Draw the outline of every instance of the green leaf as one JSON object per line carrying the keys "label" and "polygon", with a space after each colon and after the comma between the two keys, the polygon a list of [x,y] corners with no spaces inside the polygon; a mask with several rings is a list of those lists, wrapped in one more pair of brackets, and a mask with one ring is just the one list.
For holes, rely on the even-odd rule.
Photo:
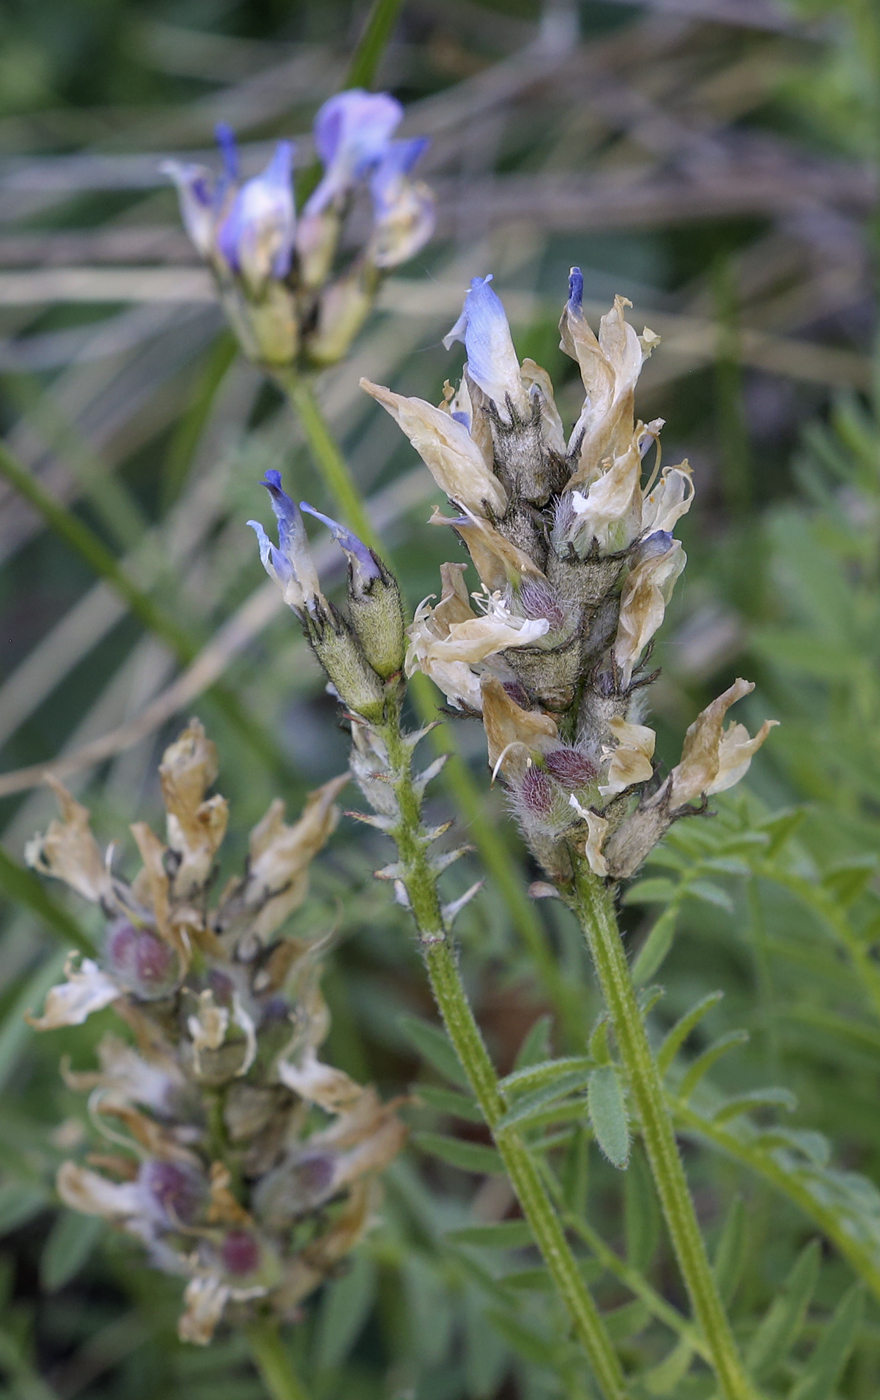
{"label": "green leaf", "polygon": [[588,1048],[591,1056],[596,1064],[601,1066],[610,1063],[611,1055],[608,1040],[610,1025],[607,1013],[603,1013],[598,1018],[590,1035]]}
{"label": "green leaf", "polygon": [[744,861],[734,856],[718,856],[704,862],[704,867],[710,870],[744,878],[751,876],[752,872],[751,867]]}
{"label": "green leaf", "polygon": [[551,1059],[551,1036],[553,1025],[553,1016],[546,1014],[537,1018],[525,1036],[516,1057],[515,1071]]}
{"label": "green leaf", "polygon": [[830,1159],[830,1144],[823,1134],[813,1130],[797,1129],[774,1125],[774,1127],[761,1131],[754,1140],[763,1148],[783,1147],[791,1149],[806,1156],[811,1163],[820,1168],[826,1167]]}
{"label": "green leaf", "polygon": [[439,1111],[466,1121],[477,1123],[484,1123],[482,1112],[474,1101],[463,1094],[433,1085],[415,1084],[411,1090],[414,1095]]}
{"label": "green leaf", "polygon": [[679,1091],[680,1097],[686,1102],[704,1076],[725,1053],[748,1042],[749,1034],[743,1029],[733,1030],[722,1036],[704,1051],[689,1067],[682,1081]]}
{"label": "green leaf", "polygon": [[647,987],[642,987],[637,994],[638,1005],[643,1017],[647,1017],[653,1009],[666,994],[666,989],[658,984],[653,984]]}
{"label": "green leaf", "polygon": [[9,1184],[0,1188],[0,1236],[7,1234],[24,1224],[45,1209],[49,1203],[48,1193],[39,1187],[22,1184]]}
{"label": "green leaf", "polygon": [[834,896],[837,907],[842,910],[850,906],[862,893],[877,874],[877,862],[875,856],[868,856],[862,860],[839,866],[826,873],[821,881],[822,887]]}
{"label": "green leaf", "polygon": [[706,1014],[723,998],[724,993],[719,990],[705,996],[685,1013],[673,1026],[665,1037],[657,1054],[657,1065],[661,1076],[666,1074],[671,1066],[680,1047]]}
{"label": "green leaf", "polygon": [[504,1167],[500,1156],[495,1148],[433,1133],[423,1132],[414,1135],[414,1141],[424,1151],[462,1170],[482,1174],[504,1174]]}
{"label": "green leaf", "polygon": [[633,965],[632,974],[635,984],[641,986],[652,978],[667,956],[672,945],[678,913],[678,905],[672,905],[663,912],[655,923],[643,945]]}
{"label": "green leaf", "polygon": [[90,937],[55,899],[45,890],[41,881],[30,871],[13,860],[4,849],[0,846],[0,886],[13,904],[23,904],[39,917],[49,928],[67,944],[88,955],[94,955],[95,947]]}
{"label": "green leaf", "polygon": [[645,1329],[651,1320],[652,1315],[646,1304],[641,1299],[636,1299],[617,1308],[603,1314],[603,1321],[609,1335],[613,1341],[620,1342],[636,1335]]}
{"label": "green leaf", "polygon": [[637,882],[628,888],[623,899],[623,904],[667,903],[675,897],[678,891],[677,885],[670,879],[663,877],[651,877]]}
{"label": "green leaf", "polygon": [[861,1284],[856,1284],[846,1294],[823,1331],[789,1400],[829,1400],[842,1373],[860,1325],[864,1306],[864,1298]]}
{"label": "green leaf", "polygon": [[613,1165],[621,1169],[626,1167],[629,1159],[630,1139],[626,1110],[618,1076],[615,1065],[600,1066],[591,1072],[588,1083],[588,1101],[590,1120],[598,1143],[603,1153]]}
{"label": "green leaf", "polygon": [[751,1340],[745,1358],[748,1371],[758,1381],[768,1378],[784,1362],[801,1331],[809,1304],[818,1280],[820,1257],[820,1244],[814,1239],[802,1251]]}
{"label": "green leaf", "polygon": [[397,1025],[403,1035],[436,1070],[446,1078],[464,1088],[468,1088],[467,1078],[460,1065],[451,1043],[443,1030],[420,1018],[410,1015],[403,1015],[397,1018]]}
{"label": "green leaf", "polygon": [[505,1286],[523,1292],[534,1292],[545,1293],[553,1291],[553,1283],[546,1268],[539,1266],[530,1268],[515,1270],[502,1275],[500,1280]]}
{"label": "green leaf", "polygon": [[75,1277],[85,1265],[104,1229],[104,1220],[98,1216],[84,1215],[74,1211],[64,1210],[57,1216],[44,1245],[40,1261],[40,1276],[43,1289],[48,1292],[53,1292],[61,1288]]}
{"label": "green leaf", "polygon": [[575,1072],[585,1073],[595,1066],[595,1061],[590,1056],[571,1056],[553,1060],[548,1060],[515,1070],[499,1081],[499,1086],[505,1097],[535,1091]]}
{"label": "green leaf", "polygon": [[772,858],[776,856],[785,844],[803,823],[807,815],[806,808],[794,808],[778,812],[760,823],[760,829],[768,834],[770,838],[766,851],[767,858]]}
{"label": "green leaf", "polygon": [[694,1354],[690,1343],[682,1338],[664,1359],[655,1366],[644,1373],[642,1381],[649,1394],[662,1397],[674,1395],[690,1366]]}
{"label": "green leaf", "polygon": [[660,1213],[651,1175],[641,1148],[635,1148],[625,1180],[624,1193],[624,1224],[627,1260],[631,1266],[643,1272],[648,1268],[654,1256],[659,1239],[660,1227]]}
{"label": "green leaf", "polygon": [[530,1093],[518,1098],[513,1106],[507,1111],[496,1125],[495,1132],[502,1131],[522,1123],[556,1100],[584,1088],[587,1082],[588,1072],[585,1067],[556,1077]]}
{"label": "green leaf", "polygon": [[476,1226],[465,1227],[446,1232],[443,1238],[456,1244],[501,1249],[522,1248],[533,1244],[533,1238],[530,1228],[525,1220],[511,1220]]}
{"label": "green leaf", "polygon": [[485,1315],[506,1342],[527,1362],[540,1366],[556,1370],[559,1363],[558,1342],[544,1337],[525,1324],[520,1317],[512,1317],[507,1313],[492,1309]]}
{"label": "green leaf", "polygon": [[352,58],[343,84],[343,88],[371,87],[384,52],[390,39],[392,30],[403,0],[374,0]]}
{"label": "green leaf", "polygon": [[712,1115],[713,1121],[720,1124],[726,1123],[758,1107],[773,1106],[793,1111],[797,1108],[797,1099],[790,1090],[780,1087],[768,1087],[748,1092],[729,1099]]}
{"label": "green leaf", "polygon": [[327,1285],[322,1298],[315,1343],[314,1364],[317,1371],[331,1371],[344,1364],[354,1346],[372,1308],[376,1296],[377,1270],[374,1260],[364,1253],[359,1252],[354,1255],[352,1265],[345,1274]]}
{"label": "green leaf", "polygon": [[42,963],[27,981],[5,1015],[3,1027],[0,1031],[0,1090],[4,1089],[15,1070],[19,1056],[26,1042],[35,1032],[25,1019],[25,1013],[34,1010],[40,1006],[49,987],[63,979],[63,970],[68,955],[67,951],[61,951]]}
{"label": "green leaf", "polygon": [[720,908],[729,913],[734,913],[734,902],[728,893],[713,882],[706,880],[698,879],[687,885],[686,892],[689,896],[694,897]]}
{"label": "green leaf", "polygon": [[725,1305],[729,1305],[734,1296],[746,1262],[748,1253],[748,1232],[746,1226],[745,1209],[742,1197],[737,1195],[730,1203],[715,1250],[712,1268],[719,1292]]}

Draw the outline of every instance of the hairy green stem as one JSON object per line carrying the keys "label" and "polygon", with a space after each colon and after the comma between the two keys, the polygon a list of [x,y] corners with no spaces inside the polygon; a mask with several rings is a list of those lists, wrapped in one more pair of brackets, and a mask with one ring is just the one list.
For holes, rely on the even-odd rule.
{"label": "hairy green stem", "polygon": [[279,1332],[277,1322],[265,1320],[254,1324],[245,1331],[255,1364],[271,1400],[309,1400],[309,1395],[293,1368]]}
{"label": "hairy green stem", "polygon": [[728,1319],[713,1276],[681,1160],[657,1065],[651,1050],[615,914],[612,894],[600,879],[578,863],[570,904],[582,925],[610,1017],[640,1124],[646,1151],[669,1232],[696,1319],[701,1330],[725,1400],[755,1400],[756,1393],[743,1368]]}
{"label": "hairy green stem", "polygon": [[[433,737],[436,752],[453,751],[443,775],[448,792],[467,825],[468,834],[477,847],[487,871],[501,893],[515,927],[531,957],[551,1001],[559,1011],[570,1038],[578,1033],[580,1025],[575,988],[570,988],[547,942],[543,926],[534,905],[522,888],[521,876],[508,846],[487,816],[481,795],[463,758],[454,750],[448,730]],[[308,446],[338,509],[355,532],[396,572],[386,546],[380,541],[369,518],[362,495],[327,424],[310,382],[292,370],[273,370],[274,378],[289,400],[306,437]],[[429,724],[437,718],[437,702],[431,681],[420,673],[413,676],[408,689],[422,723]]]}
{"label": "hairy green stem", "polygon": [[398,849],[402,874],[431,984],[446,1030],[497,1146],[509,1178],[558,1293],[569,1314],[576,1334],[583,1345],[604,1400],[623,1400],[628,1392],[620,1363],[537,1168],[523,1139],[514,1130],[496,1130],[507,1106],[499,1088],[497,1077],[462,983],[455,952],[443,912],[421,820],[421,800],[412,781],[411,747],[401,732],[396,711],[379,731],[387,749],[391,780],[399,807],[399,818],[390,833]]}

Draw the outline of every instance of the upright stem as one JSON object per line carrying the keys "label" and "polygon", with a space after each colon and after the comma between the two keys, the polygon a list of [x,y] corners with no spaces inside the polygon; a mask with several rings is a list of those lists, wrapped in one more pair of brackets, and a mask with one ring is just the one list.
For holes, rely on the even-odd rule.
{"label": "upright stem", "polygon": [[571,903],[583,927],[612,1024],[638,1115],[648,1158],[670,1235],[696,1318],[702,1332],[725,1400],[755,1400],[756,1393],[744,1370],[709,1263],[664,1096],[662,1083],[648,1040],[614,911],[611,893],[597,877],[579,867]]}
{"label": "upright stem", "polygon": [[[570,1034],[576,1034],[580,1026],[572,994],[547,942],[541,920],[525,892],[508,846],[485,813],[483,800],[462,757],[454,752],[444,772],[444,780],[490,875],[501,893],[515,926],[529,953],[547,992]],[[379,540],[367,513],[361,493],[328,426],[310,382],[291,369],[273,370],[275,380],[288,398],[302,428],[313,457],[338,508],[349,526],[393,568],[387,547]],[[408,689],[423,724],[436,720],[437,706],[430,680],[418,673],[412,678]],[[438,753],[450,747],[450,735],[435,738]]]}
{"label": "upright stem", "polygon": [[397,846],[405,883],[433,993],[449,1036],[491,1132],[513,1188],[560,1297],[570,1315],[575,1332],[584,1347],[604,1400],[625,1400],[627,1392],[623,1372],[600,1315],[584,1281],[552,1203],[525,1143],[515,1131],[496,1129],[506,1109],[494,1069],[464,989],[450,935],[445,922],[421,820],[420,799],[412,782],[411,748],[401,732],[396,712],[380,732],[387,748],[391,779],[401,814],[391,834]]}
{"label": "upright stem", "polygon": [[310,1400],[309,1394],[294,1371],[279,1332],[278,1325],[274,1320],[263,1320],[250,1326],[246,1333],[256,1367],[272,1400]]}

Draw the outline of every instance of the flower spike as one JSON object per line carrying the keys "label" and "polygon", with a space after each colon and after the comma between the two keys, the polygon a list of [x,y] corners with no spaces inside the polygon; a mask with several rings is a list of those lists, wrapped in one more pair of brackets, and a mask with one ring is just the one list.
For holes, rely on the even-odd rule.
{"label": "flower spike", "polygon": [[[321,943],[279,936],[282,925],[306,898],[309,864],[332,832],[341,814],[335,804],[348,773],[312,793],[298,822],[286,826],[277,800],[251,834],[248,864],[215,901],[214,859],[225,827],[225,800],[205,793],[217,774],[216,753],[197,720],[165,752],[159,775],[167,813],[167,845],[141,823],[134,824],[145,867],[131,884],[96,885],[88,813],[59,789],[62,817],[34,845],[34,861],[101,907],[108,924],[100,959],[68,959],[64,983],[47,992],[44,1014],[29,1021],[39,1031],[75,1026],[111,1006],[134,1033],[135,1046],[109,1033],[99,1042],[97,1071],[63,1071],[68,1088],[88,1092],[92,1122],[117,1145],[115,1154],[62,1162],[55,1181],[61,1201],[72,1210],[103,1219],[138,1242],[154,1267],[186,1281],[178,1330],[181,1341],[208,1345],[229,1303],[239,1304],[238,1325],[259,1314],[283,1317],[332,1273],[339,1258],[354,1246],[369,1221],[372,1179],[394,1158],[406,1135],[394,1107],[318,1057],[330,1021],[319,987]],[[171,942],[176,938],[195,951],[184,979]],[[222,1134],[209,1129],[218,1094],[223,1094]],[[178,974],[159,985],[148,975],[174,963]],[[316,1115],[303,1115],[303,1102],[316,1105]]]}
{"label": "flower spike", "polygon": [[[315,145],[325,173],[297,219],[292,182],[294,144],[282,139],[261,174],[241,182],[238,147],[231,127],[221,121],[215,129],[224,173],[217,175],[205,166],[168,160],[159,167],[176,185],[184,227],[198,252],[211,268],[226,315],[245,355],[269,370],[336,363],[346,352],[372,306],[385,273],[414,255],[432,235],[435,221],[432,192],[411,173],[427,143],[425,138],[391,139],[404,114],[401,104],[389,94],[354,89],[334,95],[318,112],[314,126]],[[340,231],[350,202],[359,188],[369,192],[373,208],[372,228],[353,256],[340,255]]]}
{"label": "flower spike", "polygon": [[[630,876],[691,799],[722,791],[740,778],[771,727],[767,721],[753,740],[740,725],[722,733],[723,713],[742,690],[727,691],[689,730],[681,765],[656,789],[653,729],[643,722],[645,688],[653,678],[641,670],[687,557],[672,531],[694,500],[692,470],[686,462],[659,470],[660,418],[645,425],[634,418],[634,390],[642,364],[658,341],[650,330],[639,336],[625,318],[626,299],[618,296],[594,333],[584,312],[584,274],[573,266],[560,325],[562,347],[580,366],[584,390],[583,408],[567,443],[548,374],[528,359],[520,365],[503,308],[489,277],[473,278],[460,317],[443,342],[464,341],[468,358],[459,390],[447,384],[440,409],[363,381],[363,387],[394,416],[457,509],[432,523],[450,525],[466,546],[484,589],[469,595],[460,563],[443,566],[440,603],[422,602],[408,631],[407,673],[421,669],[439,686],[451,707],[482,716],[491,770],[502,775],[531,851],[562,889],[570,884],[577,855],[602,879]],[[649,463],[651,445],[658,444],[656,467]]]}

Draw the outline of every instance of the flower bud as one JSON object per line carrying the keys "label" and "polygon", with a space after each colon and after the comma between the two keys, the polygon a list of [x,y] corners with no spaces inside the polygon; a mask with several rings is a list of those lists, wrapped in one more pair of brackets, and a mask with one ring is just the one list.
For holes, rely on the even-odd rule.
{"label": "flower bud", "polygon": [[237,284],[222,284],[220,291],[223,307],[244,355],[254,363],[269,367],[288,366],[295,358],[299,344],[299,330],[293,297],[284,285],[270,281],[263,288],[258,298],[245,294]]}
{"label": "flower bud", "polygon": [[304,347],[310,361],[315,365],[324,366],[335,364],[344,357],[364,323],[374,300],[378,286],[378,279],[370,268],[355,267],[350,273],[325,286],[319,300],[315,325],[304,335]]}
{"label": "flower bud", "polygon": [[280,141],[263,174],[244,183],[238,191],[216,235],[217,248],[231,271],[239,277],[247,293],[254,298],[259,298],[270,279],[281,281],[290,271],[296,222],[292,186],[293,145],[288,141]]}

